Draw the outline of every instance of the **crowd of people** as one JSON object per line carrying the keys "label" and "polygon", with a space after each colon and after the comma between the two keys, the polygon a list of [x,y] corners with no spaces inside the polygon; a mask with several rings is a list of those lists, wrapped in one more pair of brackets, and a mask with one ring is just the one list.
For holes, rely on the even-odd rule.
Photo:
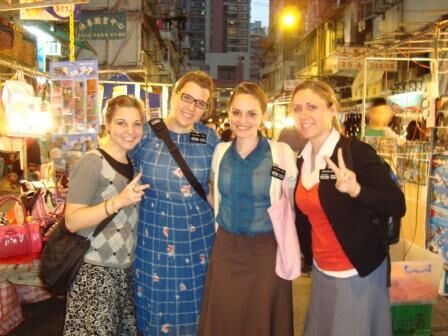
{"label": "crowd of people", "polygon": [[228,103],[228,135],[220,134],[202,123],[213,109],[214,85],[209,74],[192,70],[175,83],[170,99],[170,112],[158,125],[164,128],[187,165],[179,164],[172,147],[144,119],[141,103],[132,96],[117,96],[108,102],[105,125],[108,136],[99,149],[92,150],[77,162],[70,176],[65,217],[69,231],[89,237],[98,224],[106,220],[110,223],[92,242],[80,271],[68,292],[64,335],[193,335],[210,336],[231,335],[290,336],[294,335],[291,281],[279,277],[276,272],[276,256],[278,241],[268,209],[281,198],[283,182],[287,182],[303,259],[312,269],[312,289],[304,331],[304,335],[392,335],[387,282],[388,255],[383,247],[384,236],[369,220],[372,212],[380,216],[403,216],[405,212],[404,195],[390,177],[380,158],[370,146],[358,140],[349,140],[336,128],[338,104],[333,88],[320,80],[308,80],[299,84],[292,93],[291,110],[299,143],[293,150],[285,143],[268,139],[262,131],[268,98],[259,85],[245,81],[235,87]]}

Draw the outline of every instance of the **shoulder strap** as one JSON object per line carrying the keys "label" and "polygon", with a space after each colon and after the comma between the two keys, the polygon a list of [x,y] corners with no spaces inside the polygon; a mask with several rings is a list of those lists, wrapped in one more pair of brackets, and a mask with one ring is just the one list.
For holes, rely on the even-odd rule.
{"label": "shoulder strap", "polygon": [[[113,213],[112,215],[104,219],[96,228],[93,234],[93,237],[95,237],[109,224],[118,213]],[[110,161],[108,155],[104,155],[105,153],[107,154],[103,149],[99,148],[97,148],[98,152],[100,152],[109,164],[118,174],[122,175],[119,171],[115,169],[114,163]]]}
{"label": "shoulder strap", "polygon": [[148,121],[149,125],[156,135],[158,137],[164,142],[173,158],[179,166],[185,176],[189,182],[200,196],[207,202],[207,197],[205,191],[202,186],[198,181],[189,167],[187,163],[181,154],[177,147],[172,140],[170,136],[167,128],[163,120],[159,118],[155,118]]}
{"label": "shoulder strap", "polygon": [[[130,179],[121,171],[118,169],[115,162],[111,160],[111,156],[103,149],[99,147],[96,150],[100,153],[101,153],[104,158],[116,173],[124,177],[130,182],[132,179],[132,178]],[[132,164],[131,161],[127,155],[126,155],[128,159],[129,164],[132,168]]]}
{"label": "shoulder strap", "polygon": [[109,224],[118,213],[115,213],[113,214],[102,221],[96,228],[93,234],[93,237],[95,237]]}

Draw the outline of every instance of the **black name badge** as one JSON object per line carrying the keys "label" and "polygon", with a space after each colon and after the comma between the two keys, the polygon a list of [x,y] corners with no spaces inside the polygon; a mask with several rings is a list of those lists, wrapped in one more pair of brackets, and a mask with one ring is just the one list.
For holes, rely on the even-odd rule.
{"label": "black name badge", "polygon": [[197,132],[191,132],[190,135],[190,142],[195,143],[206,144],[206,134]]}
{"label": "black name badge", "polygon": [[273,166],[271,170],[271,176],[278,179],[283,180],[285,176],[286,172],[285,170],[280,168],[276,166]]}
{"label": "black name badge", "polygon": [[319,172],[319,179],[320,181],[331,180],[336,180],[336,175],[333,171],[333,170],[326,168],[328,169],[321,169]]}

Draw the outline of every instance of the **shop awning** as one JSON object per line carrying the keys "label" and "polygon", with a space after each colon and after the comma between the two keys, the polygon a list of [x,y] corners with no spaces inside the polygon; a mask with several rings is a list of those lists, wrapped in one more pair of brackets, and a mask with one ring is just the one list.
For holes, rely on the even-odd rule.
{"label": "shop awning", "polygon": [[[381,92],[382,88],[382,79],[385,71],[375,70],[368,70],[366,79],[367,81],[367,93],[366,98],[379,96]],[[360,70],[356,75],[352,85],[352,99],[362,99],[363,95],[364,71]]]}

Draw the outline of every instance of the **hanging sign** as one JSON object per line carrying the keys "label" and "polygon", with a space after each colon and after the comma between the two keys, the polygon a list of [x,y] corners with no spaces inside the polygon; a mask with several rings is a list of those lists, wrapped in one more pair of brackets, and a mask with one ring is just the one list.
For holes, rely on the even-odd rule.
{"label": "hanging sign", "polygon": [[90,40],[97,40],[124,39],[126,36],[126,13],[122,12],[116,13],[91,12],[89,13],[82,13],[79,22],[77,36],[79,39]]}
{"label": "hanging sign", "polygon": [[[46,7],[41,8],[25,9],[20,9],[20,20],[28,20],[51,21],[68,21],[69,19],[71,9],[73,5],[69,4],[62,4]],[[81,8],[80,5],[75,5],[74,14],[76,20],[78,20],[81,12]],[[28,3],[41,2],[43,1],[31,0],[21,0],[20,3]]]}

